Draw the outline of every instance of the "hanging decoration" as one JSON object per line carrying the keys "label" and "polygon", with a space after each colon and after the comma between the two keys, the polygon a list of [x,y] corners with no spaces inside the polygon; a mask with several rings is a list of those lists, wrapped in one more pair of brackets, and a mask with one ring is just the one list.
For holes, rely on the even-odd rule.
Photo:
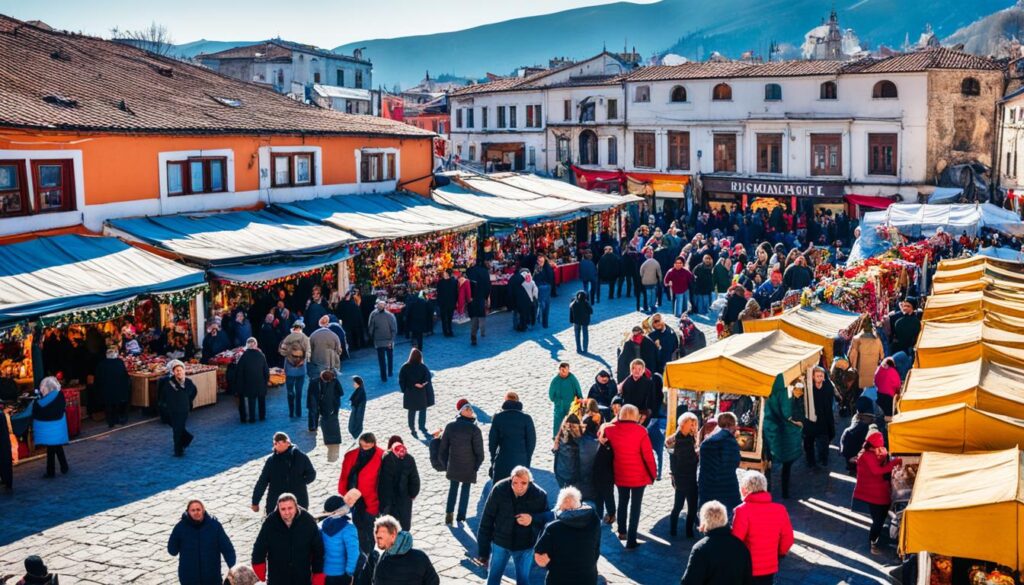
{"label": "hanging decoration", "polygon": [[190,302],[200,293],[208,289],[208,285],[204,284],[199,286],[178,291],[138,296],[119,302],[102,306],[70,311],[58,314],[41,317],[38,321],[45,327],[66,327],[73,324],[106,322],[134,312],[138,303],[147,298],[151,298],[160,303],[178,306],[186,305]]}
{"label": "hanging decoration", "polygon": [[355,261],[355,274],[357,282],[364,283],[369,282],[374,289],[384,289],[405,283],[414,290],[422,290],[432,288],[440,278],[441,270],[470,267],[476,260],[477,238],[475,230],[459,233],[435,234],[389,241],[381,240],[358,244],[362,261]]}
{"label": "hanging decoration", "polygon": [[336,264],[332,263],[323,266],[273,279],[242,282],[220,279],[215,282],[222,286],[231,286],[244,288],[252,290],[267,289],[283,283],[290,282],[309,277],[317,277],[326,282],[333,281],[336,268]]}

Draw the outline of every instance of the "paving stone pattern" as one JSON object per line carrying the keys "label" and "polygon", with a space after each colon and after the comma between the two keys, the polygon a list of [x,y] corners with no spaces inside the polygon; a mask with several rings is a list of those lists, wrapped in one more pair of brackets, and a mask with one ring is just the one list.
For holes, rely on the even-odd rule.
{"label": "paving stone pattern", "polygon": [[[183,459],[171,458],[171,429],[154,421],[68,446],[71,472],[51,480],[43,479],[44,461],[30,462],[15,468],[15,494],[0,497],[0,574],[23,574],[22,560],[29,554],[40,554],[65,584],[176,583],[176,560],[166,553],[167,539],[190,497],[199,497],[223,523],[236,548],[240,562],[248,562],[262,516],[249,510],[251,491],[276,430],[285,430],[311,458],[319,474],[310,491],[312,509],[319,512],[325,499],[336,492],[340,462],[329,463],[319,435],[307,432],[305,420],[288,420],[283,388],[268,395],[268,421],[241,426],[232,397],[221,397],[219,404],[194,411],[189,426],[197,438]],[[640,317],[631,298],[597,303],[590,333],[591,355],[576,354],[567,308],[574,285],[565,285],[553,303],[550,328],[514,333],[508,313],[492,315],[478,347],[469,346],[467,326],[456,327],[457,337],[428,336],[424,355],[434,374],[437,403],[428,413],[428,427],[437,429],[456,417],[455,402],[465,395],[476,405],[485,440],[491,415],[500,408],[505,390],[515,389],[535,421],[540,441],[532,463],[536,477],[553,504],[557,489],[552,472],[553,460],[546,438],[551,436],[551,407],[546,390],[560,360],[568,361],[586,391],[598,370],[615,364],[615,349],[624,334]],[[794,466],[792,497],[786,503],[797,531],[797,544],[782,564],[778,584],[888,583],[881,562],[893,563],[893,557],[871,557],[867,544],[868,516],[849,511],[853,482],[844,473],[834,446],[830,473],[809,471],[801,461]],[[426,444],[410,439],[396,378],[380,384],[375,352],[363,350],[343,363],[347,410],[348,376],[359,373],[367,381],[369,398],[364,426],[383,442],[393,433],[405,437],[423,479],[423,490],[415,503],[412,530],[416,546],[428,552],[444,583],[483,583],[484,571],[469,560],[476,552],[474,533],[482,510],[485,470],[472,491],[468,524],[452,527],[443,525],[448,481],[430,468]],[[682,574],[692,541],[668,537],[668,516],[673,502],[665,455],[665,476],[645,493],[640,530],[642,547],[626,552],[611,528],[605,527],[599,571],[608,583],[676,584]],[[396,362],[403,362],[409,347],[406,341],[396,347]],[[700,321],[709,338],[714,338],[712,321]],[[535,567],[532,582],[543,583],[544,571]],[[344,410],[341,422],[345,432],[348,412]]]}

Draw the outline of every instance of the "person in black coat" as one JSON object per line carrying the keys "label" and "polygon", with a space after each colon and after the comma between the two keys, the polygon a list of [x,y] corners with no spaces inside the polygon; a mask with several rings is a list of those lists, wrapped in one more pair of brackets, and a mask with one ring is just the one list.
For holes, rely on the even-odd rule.
{"label": "person in black coat", "polygon": [[337,460],[340,445],[342,441],[339,418],[341,401],[344,391],[333,370],[328,369],[321,372],[316,389],[319,407],[319,423],[323,441],[328,450],[328,461],[332,462]]}
{"label": "person in black coat", "polygon": [[408,424],[410,431],[414,437],[418,437],[414,424],[418,416],[418,425],[425,435],[429,434],[426,423],[426,417],[427,409],[435,404],[434,391],[431,380],[432,374],[424,363],[421,350],[413,347],[407,361],[401,368],[399,374],[399,384],[403,397],[403,406],[408,412]]}
{"label": "person in black coat", "polygon": [[412,506],[420,491],[420,478],[415,460],[408,452],[401,437],[394,435],[388,440],[388,450],[382,458],[378,481],[378,493],[380,514],[394,516],[405,531],[411,530]]}
{"label": "person in black coat", "polygon": [[600,556],[601,530],[600,521],[593,509],[582,503],[580,491],[573,487],[562,488],[559,494],[555,513],[556,519],[545,527],[536,544],[534,559],[538,565],[548,570],[546,585],[596,585],[598,581],[597,563]]}
{"label": "person in black coat", "polygon": [[809,391],[813,402],[816,420],[811,421],[806,414],[803,424],[803,445],[806,458],[809,467],[814,468],[819,464],[827,470],[829,457],[830,445],[836,434],[835,421],[833,411],[835,400],[835,390],[823,367],[817,366],[813,369],[812,380],[812,387]]}
{"label": "person in black coat", "polygon": [[[597,263],[598,278],[601,283],[607,283],[608,287],[608,299],[615,299],[615,285],[620,275],[621,265],[620,259],[611,246],[605,246],[604,251]],[[597,293],[599,300],[600,294],[599,287]]]}
{"label": "person in black coat", "polygon": [[642,360],[634,360],[630,366],[631,370],[629,375],[619,384],[618,389],[624,404],[631,404],[639,410],[641,417],[641,423],[645,424],[647,420],[651,418],[652,412],[656,406],[655,399],[655,388],[651,377],[647,374],[646,369]]}
{"label": "person in black coat", "polygon": [[267,498],[267,510],[271,510],[280,495],[286,493],[291,493],[302,508],[306,508],[308,504],[307,485],[312,483],[316,477],[316,471],[308,457],[292,444],[288,435],[282,432],[276,432],[273,438],[273,452],[265,461],[263,468],[254,488],[251,503],[251,507],[254,512],[259,511],[259,504],[266,492]]}
{"label": "person in black coat", "polygon": [[732,510],[741,503],[741,499],[736,471],[741,461],[740,449],[734,434],[737,426],[736,416],[731,411],[718,414],[717,420],[718,428],[701,442],[700,446],[698,468],[698,503],[701,507],[714,499],[723,504],[731,514]]}
{"label": "person in black coat", "polygon": [[179,457],[184,456],[184,449],[190,445],[194,436],[186,430],[188,416],[198,392],[196,387],[192,380],[186,377],[184,365],[180,360],[173,360],[167,364],[171,375],[163,379],[160,383],[158,391],[158,403],[162,419],[172,427],[173,434],[174,456]]}
{"label": "person in black coat", "polygon": [[477,424],[472,405],[466,398],[457,401],[456,407],[459,414],[456,419],[445,427],[442,433],[439,448],[439,457],[446,467],[446,477],[450,483],[446,507],[446,524],[451,524],[457,499],[459,503],[457,521],[464,522],[467,516],[470,486],[476,482],[478,471],[484,460],[485,455],[482,439],[482,432]]}
{"label": "person in black coat", "polygon": [[601,413],[602,419],[606,422],[611,420],[611,402],[617,393],[617,388],[611,379],[611,374],[606,370],[601,369],[595,377],[595,382],[590,388],[586,396],[587,399],[594,399],[597,403]]}
{"label": "person in black coat", "polygon": [[[278,348],[282,338],[274,324],[275,317],[272,313],[268,313],[265,318],[264,322],[261,326],[258,336],[258,346],[274,349],[272,348]],[[283,367],[283,357],[276,351],[271,351],[270,354],[265,356],[270,367]]]}
{"label": "person in black coat", "polygon": [[621,298],[624,282],[626,286],[626,296],[636,296],[639,311],[640,282],[639,269],[641,258],[637,251],[632,245],[624,252],[620,259],[620,263],[619,278],[617,286],[617,293]]}
{"label": "person in black coat", "polygon": [[482,259],[478,259],[476,265],[469,269],[466,274],[466,278],[471,282],[471,300],[466,311],[471,320],[471,343],[475,345],[478,331],[481,337],[486,336],[486,320],[488,309],[488,304],[491,291],[490,272]]}
{"label": "person in black coat", "polygon": [[410,335],[413,346],[422,350],[423,346],[423,335],[432,330],[433,315],[431,309],[431,305],[417,294],[409,293],[406,297],[406,304],[405,308],[406,316],[406,327]]}
{"label": "person in black coat", "polygon": [[392,516],[382,516],[375,521],[374,532],[376,547],[366,556],[366,564],[355,580],[356,585],[440,585],[440,580],[429,558],[423,551],[413,548],[413,539],[410,533],[402,530],[398,521]]}
{"label": "person in black coat", "polygon": [[458,283],[452,276],[451,269],[447,269],[442,272],[441,277],[436,285],[436,297],[439,310],[443,334],[446,337],[454,337],[452,321],[457,303],[458,289]]}
{"label": "person in black coat", "polygon": [[211,325],[207,334],[204,338],[202,344],[202,361],[207,362],[213,357],[218,354],[229,349],[231,341],[227,333],[221,331],[219,326],[216,322]]}
{"label": "person in black coat", "polygon": [[570,303],[569,310],[569,321],[573,325],[576,345],[576,349],[577,353],[587,353],[589,348],[589,325],[593,311],[593,307],[589,304],[586,291],[578,291],[574,300]]}
{"label": "person in black coat", "polygon": [[528,327],[532,327],[536,320],[536,299],[534,299],[523,285],[528,274],[521,271],[514,275],[516,286],[512,288],[512,278],[509,282],[510,292],[509,290],[510,297],[514,299],[513,303],[516,309],[517,315],[515,322],[518,331],[526,331]]}
{"label": "person in black coat", "polygon": [[536,435],[534,422],[531,416],[523,411],[523,406],[516,392],[510,391],[505,394],[505,400],[500,411],[493,416],[489,432],[488,446],[491,460],[489,475],[496,481],[509,476],[513,468],[517,466],[530,467],[536,443]]}
{"label": "person in black coat", "polygon": [[368,320],[363,317],[358,300],[358,289],[351,289],[343,298],[337,309],[337,315],[342,322],[342,326],[345,331],[348,343],[351,350],[362,348],[365,344],[365,324]]}
{"label": "person in black coat", "polygon": [[634,326],[630,338],[625,341],[618,354],[616,372],[616,381],[620,382],[630,375],[630,365],[633,360],[640,359],[647,365],[653,365],[657,363],[657,347],[652,340],[645,336],[641,327]]}
{"label": "person in black coat", "polygon": [[[483,564],[488,564],[488,581],[499,581],[512,554],[532,549],[541,530],[553,517],[549,508],[546,492],[534,483],[531,473],[524,467],[515,467],[511,476],[498,478],[487,498],[477,532],[478,555],[477,560]],[[528,582],[528,575],[518,574],[519,565],[515,563],[517,567],[517,582]],[[498,551],[493,551],[492,545],[497,547]],[[496,553],[492,561],[492,551]]]}
{"label": "person in black coat", "polygon": [[507,307],[512,314],[513,327],[515,331],[524,331],[526,328],[526,323],[522,323],[520,307],[520,302],[527,297],[527,303],[532,306],[522,285],[525,280],[521,271],[515,270],[510,276],[507,283]]}
{"label": "person in black coat", "polygon": [[697,489],[698,456],[696,448],[696,438],[699,427],[699,422],[695,414],[688,412],[682,414],[678,420],[676,434],[666,440],[666,448],[670,449],[670,473],[674,494],[674,502],[670,517],[670,535],[676,537],[679,516],[685,502],[686,510],[685,531],[688,538],[693,538],[697,519],[698,494]]}
{"label": "person in black coat", "polygon": [[318,582],[323,583],[324,545],[316,520],[303,508],[299,506],[292,494],[282,494],[277,502],[277,508],[264,520],[254,544],[251,558],[254,571],[261,581],[266,581],[267,585],[291,585]]}
{"label": "person in black coat", "polygon": [[751,553],[744,542],[732,534],[728,521],[728,512],[722,504],[717,502],[709,502],[700,509],[701,531],[707,535],[692,547],[686,569],[680,581],[681,585],[749,585],[753,584]]}
{"label": "person in black coat", "polygon": [[235,565],[236,557],[234,548],[222,525],[217,519],[206,512],[204,504],[198,500],[190,500],[180,520],[173,529],[168,541],[167,550],[170,555],[179,557],[178,576],[180,585],[222,585],[221,557],[229,569]]}
{"label": "person in black coat", "polygon": [[102,393],[108,427],[108,429],[125,422],[127,404],[130,398],[131,388],[131,381],[124,363],[120,358],[117,349],[109,349],[106,353],[106,358],[102,360],[96,365],[94,387]]}
{"label": "person in black coat", "polygon": [[258,349],[256,338],[248,338],[245,351],[239,358],[234,371],[234,382],[239,401],[239,411],[241,423],[256,423],[258,403],[259,420],[263,421],[266,417],[266,398],[269,381],[269,367],[263,352]]}

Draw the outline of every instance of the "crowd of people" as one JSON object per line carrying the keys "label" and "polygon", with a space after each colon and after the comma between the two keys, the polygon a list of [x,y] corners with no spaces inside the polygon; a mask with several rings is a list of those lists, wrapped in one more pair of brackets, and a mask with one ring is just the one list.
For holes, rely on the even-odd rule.
{"label": "crowd of people", "polygon": [[[794,540],[786,506],[773,502],[764,473],[741,472],[736,415],[688,410],[677,417],[675,432],[666,438],[662,373],[668,362],[703,348],[707,341],[690,316],[719,314],[719,336],[742,332],[742,321],[762,316],[790,293],[813,285],[818,261],[837,258],[857,227],[846,215],[727,211],[723,208],[698,213],[695,233],[668,217],[659,217],[621,241],[599,236],[581,256],[579,290],[567,310],[578,353],[589,352],[589,328],[601,296],[634,296],[636,309],[650,313],[643,326],[634,327],[621,345],[613,371],[599,370],[587,392],[566,361],[551,379],[553,473],[559,489],[554,506],[532,475],[538,433],[517,392],[508,391],[484,438],[475,406],[467,397],[456,401],[454,417],[431,433],[427,413],[436,406],[432,372],[424,359],[423,334],[431,330],[433,317],[423,299],[411,292],[400,317],[413,345],[397,376],[410,435],[428,443],[431,469],[449,481],[444,524],[466,523],[470,491],[486,475],[474,560],[487,569],[487,583],[498,583],[511,562],[518,583],[526,583],[534,565],[547,569],[547,583],[596,583],[602,526],[613,526],[626,551],[643,545],[637,531],[646,488],[662,478],[665,451],[674,498],[668,525],[670,538],[678,538],[680,516],[686,538],[704,537],[693,545],[682,584],[771,583]],[[382,383],[392,379],[399,322],[383,300],[363,297],[357,287],[342,296],[313,285],[304,303],[285,291],[253,308],[238,307],[212,322],[201,351],[207,359],[238,344],[246,348],[228,372],[242,424],[266,420],[269,367],[283,367],[289,418],[306,418],[309,431],[321,433],[330,461],[342,460],[337,490],[314,516],[307,488],[318,477],[314,466],[284,432],[273,433],[272,449],[253,488],[251,510],[265,515],[248,563],[239,564],[229,536],[200,500],[189,501],[168,542],[167,552],[178,557],[181,583],[221,583],[221,559],[229,568],[227,583],[432,584],[440,580],[427,555],[412,546],[413,505],[421,489],[421,471],[400,435],[379,444],[375,433],[363,431],[366,393],[362,378],[352,375],[348,431],[356,445],[341,456],[342,360],[357,348],[375,348]],[[837,434],[834,408],[854,418],[839,440],[841,456],[856,480],[854,496],[871,516],[870,552],[882,552],[882,528],[889,511],[889,474],[902,462],[887,455],[885,426],[910,363],[921,324],[916,299],[908,296],[878,327],[864,318],[861,331],[842,348],[849,365],[845,372],[815,368],[810,389],[797,382],[789,403],[765,415],[783,431],[770,446],[774,465],[781,468],[783,500],[789,497],[792,464],[803,456],[809,469],[829,468],[830,448]],[[485,336],[490,282],[485,260],[464,273],[444,271],[435,300],[444,336],[454,336],[453,315],[464,312],[471,318],[470,344]],[[539,253],[509,279],[513,329],[549,328],[556,285],[551,263]],[[173,360],[158,392],[161,417],[172,427],[173,455],[182,456],[194,437],[186,428],[196,390],[181,361]],[[42,398],[35,414],[36,444],[47,445],[47,476],[69,469],[62,445],[68,443],[59,381],[51,376],[39,384]],[[248,316],[265,311],[265,322],[254,332]],[[103,385],[121,384],[120,371],[104,377]],[[842,373],[845,393],[832,382]]]}

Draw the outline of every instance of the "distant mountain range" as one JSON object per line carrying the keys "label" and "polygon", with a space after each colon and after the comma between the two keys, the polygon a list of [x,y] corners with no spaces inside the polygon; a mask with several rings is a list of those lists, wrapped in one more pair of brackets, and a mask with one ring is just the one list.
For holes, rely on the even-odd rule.
{"label": "distant mountain range", "polygon": [[[664,0],[651,4],[615,3],[505,21],[454,32],[347,43],[334,49],[349,55],[354,48],[366,47],[365,55],[374,63],[374,85],[409,87],[422,79],[426,71],[478,78],[488,73],[507,74],[522,65],[546,65],[551,57],[585,58],[598,53],[605,47],[612,51],[635,49],[645,57],[670,51],[692,59],[705,59],[713,50],[734,58],[749,50],[765,56],[772,41],[785,46],[800,46],[805,33],[828,16],[829,5],[821,0],[719,0],[713,3],[702,0]],[[940,39],[1007,7],[1010,0],[849,0],[836,8],[842,28],[853,28],[863,43],[872,48],[882,44],[898,48],[908,36],[915,40],[929,23]],[[172,54],[188,57],[260,41],[234,42],[201,40],[173,47]]]}
{"label": "distant mountain range", "polygon": [[1012,7],[1004,9],[982,18],[969,25],[958,30],[944,41],[951,44],[963,44],[966,51],[984,55],[1002,53],[1003,45],[1007,39],[1014,38],[1020,41],[1024,41],[1024,6],[1019,2]]}

